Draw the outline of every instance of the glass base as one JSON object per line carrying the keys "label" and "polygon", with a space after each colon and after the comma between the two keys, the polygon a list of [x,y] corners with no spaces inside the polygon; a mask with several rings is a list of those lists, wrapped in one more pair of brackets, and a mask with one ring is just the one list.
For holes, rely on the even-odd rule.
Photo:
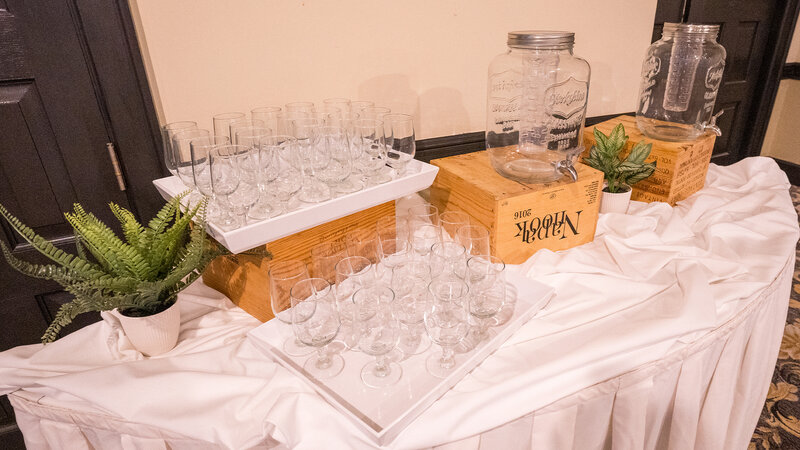
{"label": "glass base", "polygon": [[341,193],[351,193],[360,191],[364,188],[364,184],[359,180],[351,176],[339,183],[334,186],[334,191]]}
{"label": "glass base", "polygon": [[304,364],[303,369],[310,375],[318,379],[323,379],[335,377],[337,375],[343,370],[344,364],[343,358],[337,354],[331,354],[328,359],[328,363],[320,364],[319,361],[320,361],[317,355],[310,357]]}
{"label": "glass base", "polygon": [[397,348],[406,355],[417,355],[423,353],[429,349],[432,343],[429,337],[424,333],[414,337],[410,336],[402,336],[398,343]]}
{"label": "glass base", "polygon": [[426,360],[426,368],[429,374],[438,378],[445,378],[455,371],[458,366],[457,359],[454,355],[454,360],[455,362],[452,367],[442,367],[441,360],[441,356],[442,356],[440,352],[433,352]]}
{"label": "glass base", "polygon": [[260,200],[249,209],[247,214],[248,218],[259,221],[267,219],[274,216],[276,212],[276,208],[272,206],[269,202]]}
{"label": "glass base", "polygon": [[299,200],[306,203],[318,203],[329,200],[331,197],[331,190],[325,183],[316,183],[315,184],[307,185],[302,188],[298,196]]}
{"label": "glass base", "polygon": [[402,369],[399,364],[392,362],[387,364],[388,370],[380,375],[380,373],[376,374],[375,371],[377,364],[374,360],[364,366],[361,372],[361,376],[362,380],[367,386],[375,388],[380,388],[392,385],[398,382],[402,376]]}
{"label": "glass base", "polygon": [[315,352],[315,348],[306,345],[302,343],[296,338],[288,338],[285,342],[284,340],[283,350],[287,355],[292,356],[303,356],[308,355]]}

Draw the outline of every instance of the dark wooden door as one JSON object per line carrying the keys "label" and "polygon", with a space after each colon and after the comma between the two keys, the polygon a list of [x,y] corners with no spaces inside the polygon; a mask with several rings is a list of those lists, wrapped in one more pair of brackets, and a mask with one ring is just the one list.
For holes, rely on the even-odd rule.
{"label": "dark wooden door", "polygon": [[723,133],[716,141],[712,159],[716,164],[728,164],[757,153],[764,135],[757,136],[762,124],[756,122],[768,120],[769,115],[759,110],[771,103],[775,93],[764,90],[771,80],[770,65],[776,54],[786,47],[773,40],[784,17],[785,9],[778,7],[780,2],[761,0],[659,0],[654,27],[653,40],[660,39],[663,22],[681,22],[715,24],[720,25],[719,43],[725,47],[727,53],[725,70],[715,106],[715,112],[724,111],[717,122]]}
{"label": "dark wooden door", "polygon": [[[145,209],[148,214],[158,204],[157,193],[146,190],[150,181],[163,173],[157,162],[156,140],[152,138],[152,119],[143,113],[141,95],[149,96],[145,85],[137,84],[132,70],[125,70],[124,63],[131,63],[129,41],[120,37],[124,31],[116,22],[120,16],[119,4],[86,0],[0,0],[0,203],[41,235],[57,242],[60,247],[73,251],[74,238],[63,216],[76,201],[108,223],[115,222],[107,204],[112,201],[135,212]],[[0,258],[0,351],[19,345],[36,343],[59,307],[71,298],[55,284],[27,278],[15,272]],[[3,397],[0,401],[0,448],[15,448],[20,441],[7,400]],[[0,236],[19,258],[42,261],[37,253],[2,220]],[[125,149],[123,182],[136,187],[138,191],[124,190],[114,172],[107,144],[114,142],[115,133],[121,135]],[[96,320],[99,314],[80,316],[62,335]],[[111,108],[124,109],[129,116],[115,127]],[[104,27],[110,31],[100,41],[91,37],[91,33],[99,33]],[[98,60],[114,66],[112,71],[99,70]],[[121,54],[128,58],[114,61]]]}

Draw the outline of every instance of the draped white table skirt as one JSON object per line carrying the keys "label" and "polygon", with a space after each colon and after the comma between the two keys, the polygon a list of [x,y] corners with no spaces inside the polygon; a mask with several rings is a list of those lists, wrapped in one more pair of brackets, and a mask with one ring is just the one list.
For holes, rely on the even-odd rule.
{"label": "draped white table skirt", "polygon": [[[520,267],[531,277],[556,288],[551,302],[488,358],[413,421],[388,447],[394,448],[575,449],[746,449],[768,391],[782,336],[793,275],[798,226],[785,175],[768,158],[752,158],[728,167],[711,166],[705,188],[673,208],[666,204],[633,202],[629,214],[601,214],[594,242],[562,252],[539,251]],[[29,449],[270,448],[372,448],[372,441],[302,381],[257,350],[244,336],[259,322],[199,282],[180,294],[182,325],[178,346],[167,354],[149,359],[134,350],[111,317],[48,345],[23,346],[0,353],[0,395],[8,393]]]}

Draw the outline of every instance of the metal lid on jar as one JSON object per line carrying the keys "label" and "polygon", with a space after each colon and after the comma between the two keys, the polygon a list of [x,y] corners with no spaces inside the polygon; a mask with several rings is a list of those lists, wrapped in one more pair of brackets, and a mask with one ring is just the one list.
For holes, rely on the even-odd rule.
{"label": "metal lid on jar", "polygon": [[525,31],[516,31],[508,33],[507,45],[510,47],[521,48],[544,49],[552,49],[571,48],[574,44],[574,32],[556,31],[534,30],[527,30]]}
{"label": "metal lid on jar", "polygon": [[720,26],[716,24],[702,24],[680,23],[665,22],[663,26],[662,36],[666,37],[678,35],[706,37],[716,38],[720,30]]}

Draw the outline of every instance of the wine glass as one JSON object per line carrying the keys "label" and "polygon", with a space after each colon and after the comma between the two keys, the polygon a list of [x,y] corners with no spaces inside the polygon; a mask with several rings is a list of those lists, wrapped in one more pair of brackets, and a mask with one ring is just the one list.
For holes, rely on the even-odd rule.
{"label": "wine glass", "polygon": [[298,282],[290,289],[292,322],[292,328],[297,339],[308,347],[317,347],[317,355],[308,359],[304,364],[303,368],[309,374],[318,379],[330,378],[339,374],[344,366],[344,360],[340,355],[329,353],[328,346],[339,332],[340,321],[332,289],[328,282],[319,278],[309,278]]}
{"label": "wine glass", "polygon": [[352,145],[354,151],[357,155],[356,163],[356,167],[367,179],[368,184],[375,185],[391,181],[391,177],[384,172],[386,160],[386,149],[383,124],[377,120],[361,119],[357,119],[353,125],[354,141]]}
{"label": "wine glass", "polygon": [[236,139],[239,144],[250,148],[249,156],[242,160],[246,163],[241,166],[244,181],[257,187],[257,199],[247,212],[248,216],[256,220],[264,220],[275,214],[276,210],[272,203],[270,194],[267,189],[268,185],[278,176],[278,170],[276,166],[272,148],[268,146],[262,147],[261,143],[272,134],[270,129],[263,127],[238,127],[236,131]]}
{"label": "wine glass", "polygon": [[388,165],[393,168],[401,175],[405,174],[409,162],[414,158],[416,150],[414,125],[412,115],[392,113],[383,115],[382,118],[386,132]]}
{"label": "wine glass", "polygon": [[409,239],[409,229],[407,221],[402,217],[398,217],[395,215],[381,217],[376,223],[376,230],[380,239],[400,239],[408,241]]}
{"label": "wine glass", "polygon": [[455,347],[465,339],[470,329],[467,305],[468,287],[463,281],[450,278],[440,278],[432,280],[428,289],[431,296],[431,301],[424,315],[424,324],[430,339],[442,348],[442,355],[431,354],[426,360],[426,368],[431,375],[441,378],[447,377],[456,367]]}
{"label": "wine glass", "polygon": [[423,321],[425,312],[428,308],[428,302],[427,288],[432,278],[430,267],[426,262],[409,260],[399,263],[391,271],[391,287],[395,292],[396,298],[393,305],[393,313],[401,325],[402,333],[397,347],[405,354],[410,355],[420,354],[430,347],[431,342],[424,333]]}
{"label": "wine glass", "polygon": [[178,122],[172,122],[161,127],[162,136],[163,154],[165,165],[169,172],[176,176],[177,168],[177,164],[175,160],[175,154],[172,147],[172,138],[175,133],[185,130],[194,129],[198,128],[197,123],[193,121],[182,121]]}
{"label": "wine glass", "polygon": [[[230,112],[214,115],[212,119],[214,130],[214,136],[227,136],[228,140],[232,142],[233,141],[233,137],[230,132],[230,123],[236,120],[245,119],[246,115],[241,112]],[[219,141],[218,144],[222,144]]]}
{"label": "wine glass", "polygon": [[239,187],[240,177],[235,146],[229,145],[216,145],[212,147],[209,156],[209,165],[211,185],[214,195],[219,201],[221,208],[224,212],[218,219],[217,224],[224,229],[230,229],[234,227],[238,224],[237,218],[234,214],[233,207],[230,200],[230,196],[235,193]]}
{"label": "wine glass", "polygon": [[479,225],[470,225],[458,228],[455,240],[466,248],[468,255],[490,255],[490,237],[488,229]]}
{"label": "wine glass", "polygon": [[240,145],[230,145],[228,146],[217,146],[216,149],[226,149],[232,155],[235,160],[236,168],[235,174],[239,179],[239,183],[235,190],[227,196],[227,200],[232,210],[236,217],[236,228],[246,225],[248,213],[251,207],[255,204],[259,197],[259,190],[257,182],[257,176],[259,165],[259,149]]}
{"label": "wine glass", "polygon": [[430,261],[431,272],[433,277],[448,276],[453,276],[463,279],[466,273],[466,265],[467,261],[466,254],[466,250],[463,245],[450,241],[446,242],[440,242],[433,244],[431,248]]}
{"label": "wine glass", "polygon": [[363,117],[363,110],[369,107],[375,106],[374,101],[350,101],[350,112],[358,114]]}
{"label": "wine glass", "polygon": [[417,221],[436,225],[440,225],[439,218],[439,212],[438,208],[432,205],[426,203],[424,204],[414,206],[408,209],[408,218],[409,222]]}
{"label": "wine glass", "polygon": [[192,191],[186,200],[188,205],[193,205],[200,201],[200,195],[195,182],[192,165],[191,150],[190,144],[192,140],[200,138],[207,138],[210,134],[208,130],[193,128],[177,131],[172,137],[172,151],[175,153],[173,157],[176,164],[176,174],[183,183],[187,187]]}
{"label": "wine glass", "polygon": [[358,256],[351,256],[342,259],[335,265],[336,277],[336,298],[342,322],[342,329],[340,333],[340,337],[348,348],[356,349],[360,335],[355,319],[356,309],[353,300],[353,295],[357,290],[374,286],[377,281],[373,264],[366,258]]}
{"label": "wine glass", "polygon": [[269,186],[271,191],[277,198],[279,202],[279,210],[276,215],[288,212],[289,207],[288,204],[291,199],[302,187],[302,177],[299,171],[294,168],[298,165],[292,161],[297,159],[297,142],[294,137],[286,135],[275,135],[263,137],[260,143],[262,155],[266,152],[272,157],[277,173],[276,177]]}
{"label": "wine glass", "polygon": [[378,253],[380,258],[380,262],[377,266],[378,271],[377,275],[380,280],[386,278],[387,285],[389,283],[393,268],[399,264],[409,259],[410,255],[410,246],[407,240],[403,239],[381,239],[378,234]]}
{"label": "wine glass", "polygon": [[210,198],[206,211],[206,216],[209,222],[216,222],[224,213],[223,207],[218,203],[218,199],[214,193],[211,181],[210,158],[211,150],[216,146],[215,142],[221,142],[224,144],[228,144],[226,136],[214,136],[209,135],[190,140],[190,149],[192,169],[195,185],[200,193]]}
{"label": "wine glass", "polygon": [[351,109],[351,101],[346,98],[329,98],[323,100],[323,105],[330,106],[338,108],[344,114],[350,113]]}
{"label": "wine glass", "polygon": [[440,224],[443,231],[443,238],[445,233],[449,239],[455,241],[457,230],[461,227],[470,225],[470,216],[464,212],[452,210],[448,210],[439,215]]}
{"label": "wine glass", "polygon": [[493,256],[485,255],[478,255],[470,258],[467,262],[467,281],[469,289],[469,312],[476,319],[478,326],[475,332],[476,343],[488,338],[487,331],[490,319],[501,310],[505,302],[506,292],[505,275],[504,271],[505,265],[501,259]]}
{"label": "wine glass", "polygon": [[344,242],[340,241],[327,241],[312,247],[311,252],[312,267],[313,277],[322,278],[331,283],[336,283],[336,274],[335,265],[347,256]]}
{"label": "wine glass", "polygon": [[361,256],[367,258],[371,263],[375,264],[379,261],[378,244],[377,232],[371,229],[363,228],[358,228],[345,234],[345,240],[347,248],[347,252],[349,256]]}
{"label": "wine glass", "polygon": [[[281,322],[291,325],[293,321],[291,309],[291,289],[298,282],[310,278],[305,264],[298,260],[285,260],[281,261],[271,261],[268,272],[269,280],[269,293],[271,310],[276,318]],[[285,353],[292,356],[303,356],[312,353],[314,350],[295,337],[284,342],[283,348]]]}
{"label": "wine glass", "polygon": [[281,108],[276,106],[266,106],[252,109],[251,112],[251,118],[254,120],[258,120],[264,123],[266,128],[269,128],[273,134],[285,134],[287,133]]}
{"label": "wine glass", "polygon": [[375,361],[368,363],[362,368],[361,375],[362,381],[368,386],[376,388],[386,387],[399,381],[402,375],[402,369],[399,364],[389,361],[386,355],[394,349],[398,341],[400,334],[399,325],[392,315],[392,304],[394,300],[394,293],[390,288],[383,286],[376,286],[371,288],[364,288],[354,292],[353,299],[357,311],[356,316],[361,334],[359,341],[359,349],[364,353],[375,357]]}
{"label": "wine glass", "polygon": [[286,104],[285,108],[288,113],[301,113],[307,116],[315,112],[315,106],[313,102],[306,102],[302,101],[300,102],[291,102]]}
{"label": "wine glass", "polygon": [[233,144],[240,145],[245,145],[247,144],[238,140],[239,131],[242,129],[266,129],[268,134],[273,134],[273,130],[270,130],[262,120],[255,119],[240,118],[232,120],[229,124],[231,140]]}
{"label": "wine glass", "polygon": [[353,158],[350,149],[349,138],[344,128],[331,126],[325,126],[320,129],[320,145],[325,147],[324,151],[330,156],[330,160],[326,169],[319,174],[325,182],[329,185],[332,190],[339,193],[351,193],[363,189],[363,183],[351,177],[353,166]]}
{"label": "wine glass", "polygon": [[427,260],[428,257],[434,244],[441,242],[441,230],[439,226],[426,222],[413,220],[409,222],[409,240],[414,253],[415,258]]}
{"label": "wine glass", "polygon": [[302,118],[300,119],[291,119],[290,124],[293,136],[297,139],[298,151],[297,158],[293,159],[304,176],[303,185],[300,191],[299,199],[307,203],[317,203],[331,199],[331,190],[325,183],[318,179],[319,174],[327,167],[330,161],[330,156],[325,147],[320,145],[320,130],[323,124],[319,120],[311,118]]}

